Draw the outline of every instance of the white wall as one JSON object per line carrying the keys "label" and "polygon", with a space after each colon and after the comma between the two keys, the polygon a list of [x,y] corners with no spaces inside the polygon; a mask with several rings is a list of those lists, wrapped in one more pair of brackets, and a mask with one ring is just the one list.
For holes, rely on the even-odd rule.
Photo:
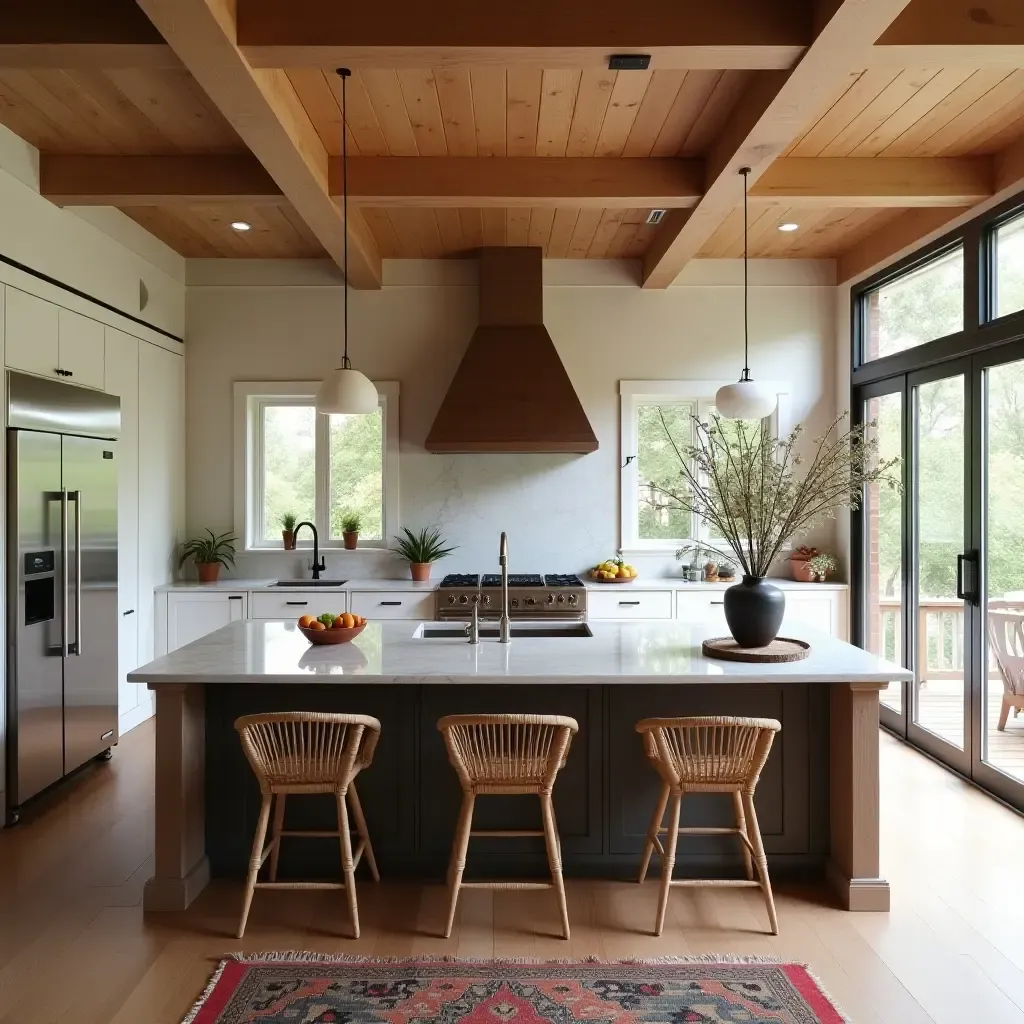
{"label": "white wall", "polygon": [[[733,379],[742,361],[741,265],[734,261],[703,261],[691,265],[676,286],[660,292],[637,288],[633,263],[550,261],[545,264],[545,321],[598,437],[601,449],[590,455],[430,455],[423,450],[423,441],[478,318],[474,262],[386,262],[383,290],[351,293],[351,354],[357,366],[373,378],[401,382],[401,519],[412,528],[436,520],[460,549],[440,566],[441,571],[479,571],[496,565],[498,531],[509,530],[514,571],[578,571],[618,547],[619,379]],[[232,528],[232,381],[317,379],[337,361],[342,295],[333,272],[321,267],[191,263],[187,299],[187,530]],[[807,423],[811,435],[836,412],[834,269],[830,262],[756,260],[751,267],[752,368],[757,377],[790,381],[792,418]],[[331,575],[404,575],[404,568],[378,552],[330,553],[326,555]],[[242,556],[237,575],[286,575],[303,568],[299,559],[283,553]],[[673,566],[660,558],[645,568],[659,575]],[[819,536],[827,546],[835,538],[830,526]]]}

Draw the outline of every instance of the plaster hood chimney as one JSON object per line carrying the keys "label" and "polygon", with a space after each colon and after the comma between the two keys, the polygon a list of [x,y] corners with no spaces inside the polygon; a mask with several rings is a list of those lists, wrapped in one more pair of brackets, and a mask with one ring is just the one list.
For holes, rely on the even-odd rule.
{"label": "plaster hood chimney", "polygon": [[589,453],[598,449],[597,439],[543,322],[542,254],[539,247],[487,247],[480,249],[480,321],[445,396],[425,443],[426,450],[437,453]]}

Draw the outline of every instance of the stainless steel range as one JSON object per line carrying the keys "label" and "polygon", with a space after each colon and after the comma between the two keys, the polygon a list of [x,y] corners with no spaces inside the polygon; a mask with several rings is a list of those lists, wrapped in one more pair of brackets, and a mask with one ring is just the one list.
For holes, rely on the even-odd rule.
{"label": "stainless steel range", "polygon": [[[586,589],[581,579],[576,574],[510,574],[508,578],[509,596],[509,617],[515,619],[556,619],[582,622],[586,617]],[[501,574],[451,574],[444,577],[437,592],[437,618],[443,620],[470,620],[473,606],[477,604],[481,619],[499,618],[501,602]]]}

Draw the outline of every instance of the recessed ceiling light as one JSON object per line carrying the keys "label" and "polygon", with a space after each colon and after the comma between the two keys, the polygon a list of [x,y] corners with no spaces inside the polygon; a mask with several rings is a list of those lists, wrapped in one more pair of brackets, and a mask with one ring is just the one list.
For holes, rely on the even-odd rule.
{"label": "recessed ceiling light", "polygon": [[230,227],[234,230],[240,232],[250,231],[251,225],[247,222],[238,220],[240,221],[231,222]]}
{"label": "recessed ceiling light", "polygon": [[799,224],[794,222],[787,222],[779,225],[778,227],[778,231],[783,232],[791,232],[795,231],[799,228]]}

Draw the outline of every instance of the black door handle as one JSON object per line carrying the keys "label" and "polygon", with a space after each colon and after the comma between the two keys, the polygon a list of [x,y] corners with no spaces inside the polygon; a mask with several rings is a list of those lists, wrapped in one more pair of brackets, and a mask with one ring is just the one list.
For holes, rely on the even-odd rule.
{"label": "black door handle", "polygon": [[[980,600],[980,596],[978,584],[978,554],[974,551],[957,554],[956,587],[956,598],[977,605]],[[964,568],[966,563],[970,563],[971,575],[971,584],[969,588],[965,585],[965,575]]]}
{"label": "black door handle", "polygon": [[381,606],[402,606],[402,601],[398,600],[394,600],[386,601],[382,600],[380,603]]}
{"label": "black door handle", "polygon": [[122,613],[123,617],[125,617],[131,615],[135,613],[135,609],[131,609]]}
{"label": "black door handle", "polygon": [[307,606],[309,601],[297,601],[291,600],[286,602],[286,605],[291,606]]}

